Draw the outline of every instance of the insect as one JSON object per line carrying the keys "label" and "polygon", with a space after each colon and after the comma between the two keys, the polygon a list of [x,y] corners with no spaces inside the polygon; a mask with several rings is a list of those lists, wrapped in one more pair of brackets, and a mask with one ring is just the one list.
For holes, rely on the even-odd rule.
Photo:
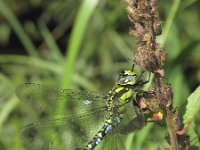
{"label": "insect", "polygon": [[[44,121],[32,123],[24,128],[21,135],[23,143],[27,148],[32,149],[72,149],[81,148],[85,150],[93,150],[102,140],[106,138],[105,142],[106,144],[106,140],[112,139],[113,133],[127,134],[136,130],[144,126],[145,122],[142,112],[133,105],[134,98],[138,93],[142,92],[139,88],[140,85],[146,84],[149,80],[143,81],[142,78],[142,73],[139,77],[134,71],[128,70],[120,72],[116,81],[116,84],[111,91],[109,91],[107,95],[92,91],[55,88],[48,86],[32,83],[27,83],[19,85],[16,89],[16,94],[20,99],[34,108],[41,118],[45,117],[52,118]],[[124,150],[125,146],[119,146],[116,144],[114,149]],[[55,114],[57,106],[61,106],[58,111],[63,113]]]}

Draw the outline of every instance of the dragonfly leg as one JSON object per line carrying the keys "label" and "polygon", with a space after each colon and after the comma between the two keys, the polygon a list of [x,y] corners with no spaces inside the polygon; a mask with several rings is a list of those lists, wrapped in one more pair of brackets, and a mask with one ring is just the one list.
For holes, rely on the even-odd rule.
{"label": "dragonfly leg", "polygon": [[151,74],[151,72],[149,72],[149,75],[147,80],[145,81],[142,80],[142,79],[144,72],[143,70],[138,78],[137,85],[143,85],[149,82]]}

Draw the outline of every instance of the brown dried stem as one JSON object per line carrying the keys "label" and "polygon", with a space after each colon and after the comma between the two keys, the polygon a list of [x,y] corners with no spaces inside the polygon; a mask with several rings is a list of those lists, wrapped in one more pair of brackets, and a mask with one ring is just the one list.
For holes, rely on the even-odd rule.
{"label": "brown dried stem", "polygon": [[[161,34],[161,24],[159,18],[157,7],[157,0],[123,0],[128,14],[128,17],[131,23],[130,34],[136,37],[138,41],[136,47],[133,57],[133,62],[139,66],[143,71],[149,71],[153,73],[155,77],[155,89],[154,87],[155,97],[147,97],[148,101],[153,101],[159,105],[160,110],[163,114],[168,128],[169,136],[171,145],[174,150],[178,150],[181,145],[178,145],[177,132],[180,128],[181,124],[177,114],[177,110],[173,109],[172,102],[172,91],[171,87],[163,81],[164,75],[164,71],[162,67],[166,59],[166,54],[159,45],[156,41],[156,37]],[[149,110],[154,111],[150,107]]]}

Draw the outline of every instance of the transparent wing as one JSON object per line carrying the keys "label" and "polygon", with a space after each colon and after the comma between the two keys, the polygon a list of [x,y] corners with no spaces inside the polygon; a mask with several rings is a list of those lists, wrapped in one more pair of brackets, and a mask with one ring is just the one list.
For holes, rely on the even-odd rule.
{"label": "transparent wing", "polygon": [[16,89],[16,94],[19,98],[21,100],[28,104],[38,112],[42,112],[43,111],[48,114],[53,114],[58,113],[55,109],[59,107],[59,112],[63,112],[67,113],[64,115],[69,115],[69,111],[71,113],[84,113],[89,111],[87,110],[95,110],[95,109],[100,107],[104,107],[105,104],[104,95],[100,93],[92,91],[81,90],[69,89],[61,89],[43,85],[32,83],[26,83],[19,85]]}
{"label": "transparent wing", "polygon": [[117,133],[124,134],[128,134],[133,133],[139,130],[145,126],[146,125],[145,118],[143,112],[139,109],[137,107],[133,106],[133,105],[131,101],[126,107],[122,121],[116,128],[117,129],[115,129]]}
{"label": "transparent wing", "polygon": [[39,150],[42,149],[68,149],[83,148],[103,126],[106,115],[105,111],[101,110],[95,110],[96,115],[94,117],[94,115],[90,113],[86,114],[82,114],[82,116],[74,116],[70,118],[66,118],[54,119],[43,122],[37,122],[29,125],[22,130],[21,137],[23,143],[27,149],[31,149],[30,148]]}
{"label": "transparent wing", "polygon": [[30,105],[35,109],[39,111],[43,111],[46,113],[54,115],[55,111],[55,107],[60,104],[65,106],[61,108],[68,111],[64,114],[60,114],[55,117],[49,116],[49,118],[54,118],[54,119],[33,123],[24,128],[21,135],[22,140],[24,144],[27,149],[72,149],[77,148],[84,147],[102,127],[105,119],[108,113],[104,107],[105,103],[104,100],[103,95],[96,92],[89,91],[75,90],[65,90],[37,84],[32,83],[28,84],[23,84],[18,86],[16,90],[16,94],[21,100]]}
{"label": "transparent wing", "polygon": [[[105,120],[108,113],[107,109],[105,107],[105,102],[104,95],[96,92],[80,90],[64,89],[55,88],[47,86],[37,84],[33,83],[28,83],[20,85],[16,88],[16,93],[19,98],[26,103],[30,105],[35,109],[40,112],[47,113],[49,118],[54,118],[54,119],[43,122],[34,123],[26,127],[22,132],[22,139],[28,150],[29,149],[66,149],[70,149],[75,148],[84,147],[103,126]],[[124,118],[117,128],[109,134],[108,138],[111,137],[111,142],[113,133],[119,133],[126,134],[135,131],[135,121],[136,115],[135,110],[132,103],[129,103],[125,112]],[[61,105],[62,112],[66,112],[63,114],[56,114],[57,116],[55,118],[56,107]],[[124,147],[122,143],[118,147]]]}
{"label": "transparent wing", "polygon": [[101,150],[126,150],[126,148],[119,134],[113,134],[111,138],[111,136],[106,136],[104,140],[103,141]]}
{"label": "transparent wing", "polygon": [[103,142],[98,146],[103,150],[126,150],[124,143],[124,139],[126,139],[126,135],[137,131],[143,127],[144,127],[145,123],[145,119],[143,114],[139,109],[134,106],[133,107],[132,101],[125,105],[125,109],[122,120],[118,125],[107,134],[103,140]]}

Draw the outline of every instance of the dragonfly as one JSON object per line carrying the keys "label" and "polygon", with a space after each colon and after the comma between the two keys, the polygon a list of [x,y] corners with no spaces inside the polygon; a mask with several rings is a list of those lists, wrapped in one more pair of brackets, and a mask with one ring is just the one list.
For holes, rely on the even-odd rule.
{"label": "dragonfly", "polygon": [[[39,114],[41,119],[48,118],[41,121],[35,122],[28,125],[22,129],[21,138],[24,145],[27,149],[72,149],[93,150],[103,141],[104,149],[111,147],[108,149],[122,150],[126,149],[122,142],[115,142],[116,144],[112,143],[114,141],[119,141],[118,134],[129,134],[141,128],[145,125],[145,119],[143,114],[138,107],[134,105],[135,98],[134,97],[143,91],[139,87],[149,82],[149,79],[145,81],[142,79],[143,73],[139,76],[132,70],[125,70],[120,72],[116,80],[115,86],[109,91],[107,95],[94,91],[71,89],[61,89],[34,83],[25,83],[18,86],[15,91],[18,98],[29,105]],[[56,114],[56,109],[58,105],[63,107],[59,107],[60,113]],[[112,144],[111,145],[107,144],[109,140]]]}

